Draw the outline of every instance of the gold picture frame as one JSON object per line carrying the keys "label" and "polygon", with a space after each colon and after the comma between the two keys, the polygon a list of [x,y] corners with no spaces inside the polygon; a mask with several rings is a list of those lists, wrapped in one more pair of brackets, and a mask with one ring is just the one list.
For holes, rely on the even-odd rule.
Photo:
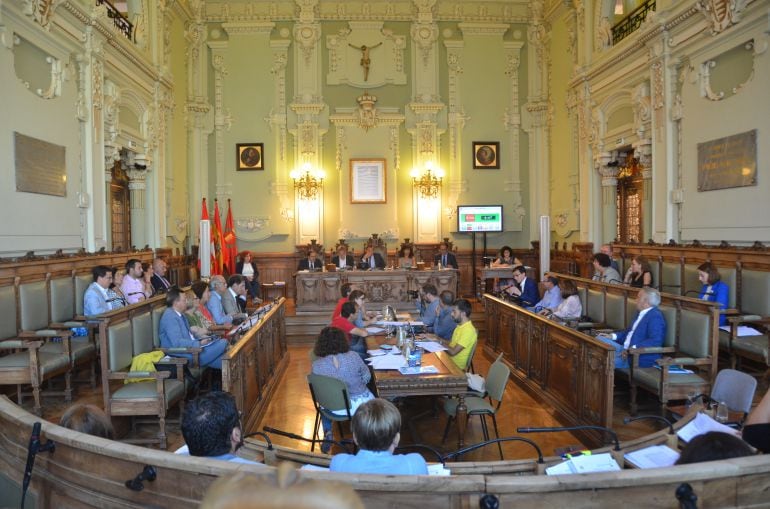
{"label": "gold picture frame", "polygon": [[260,171],[264,170],[264,150],[263,143],[238,143],[236,146],[236,171]]}
{"label": "gold picture frame", "polygon": [[475,141],[472,143],[473,151],[473,169],[500,169],[499,153],[500,149],[500,142],[479,142]]}
{"label": "gold picture frame", "polygon": [[350,203],[355,204],[372,204],[387,203],[387,178],[386,173],[387,169],[386,160],[383,158],[372,158],[368,159],[350,159]]}

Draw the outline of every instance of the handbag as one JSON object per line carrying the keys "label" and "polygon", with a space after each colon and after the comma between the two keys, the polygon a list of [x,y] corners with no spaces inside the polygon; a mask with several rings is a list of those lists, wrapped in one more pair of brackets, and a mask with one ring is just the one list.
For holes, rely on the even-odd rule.
{"label": "handbag", "polygon": [[485,379],[480,375],[473,373],[466,372],[466,376],[469,388],[474,391],[482,393],[485,393]]}

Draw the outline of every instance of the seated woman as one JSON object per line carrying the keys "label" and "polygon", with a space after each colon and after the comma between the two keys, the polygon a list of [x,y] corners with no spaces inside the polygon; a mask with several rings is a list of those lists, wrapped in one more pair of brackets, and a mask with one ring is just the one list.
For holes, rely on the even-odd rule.
{"label": "seated woman", "polygon": [[389,401],[382,399],[374,399],[361,405],[353,417],[351,426],[354,440],[359,448],[357,455],[338,454],[333,457],[329,467],[331,472],[408,475],[428,475],[427,465],[423,457],[416,453],[401,455],[392,454],[400,441],[401,416],[397,408]]}
{"label": "seated woman", "polygon": [[246,288],[254,303],[260,303],[259,292],[260,287],[259,278],[259,273],[254,262],[253,261],[251,252],[245,251],[242,256],[242,260],[236,264],[236,273],[242,275],[246,281]]}
{"label": "seated woman", "polygon": [[212,333],[204,324],[200,314],[195,312],[198,310],[200,303],[200,298],[192,291],[188,291],[184,293],[187,300],[187,308],[184,314],[184,316],[187,321],[190,331],[196,339],[200,339],[210,337]]}
{"label": "seated woman", "polygon": [[[699,296],[700,300],[715,302],[719,303],[719,310],[727,309],[729,298],[729,289],[728,285],[721,281],[721,277],[717,268],[711,262],[705,262],[698,267],[698,278],[702,285]],[[727,325],[727,316],[721,313],[719,326]]]}
{"label": "seated woman", "polygon": [[638,255],[633,258],[630,266],[624,278],[624,283],[637,288],[648,287],[653,285],[652,269],[648,260],[643,255]]}
{"label": "seated woman", "polygon": [[[345,334],[342,330],[335,327],[325,327],[320,333],[316,341],[314,352],[317,358],[312,365],[312,373],[338,379],[345,383],[350,401],[350,411],[352,415],[360,405],[374,398],[367,385],[371,378],[370,370],[356,352],[350,351],[348,342]],[[324,440],[333,440],[332,421],[322,416],[321,420],[324,433]],[[331,446],[331,442],[324,442],[321,447],[322,452],[327,453]],[[346,410],[333,412],[340,415],[346,415]]]}
{"label": "seated woman", "polygon": [[544,309],[538,313],[544,316],[554,317],[564,321],[579,319],[582,314],[582,305],[574,282],[568,279],[564,279],[560,281],[562,301],[555,309]]}
{"label": "seated woman", "polygon": [[188,318],[188,323],[192,324],[194,322],[213,332],[218,331],[226,331],[232,328],[228,325],[217,325],[206,305],[211,297],[209,286],[205,281],[197,281],[192,284],[191,289],[196,299],[193,313],[194,317],[192,320]]}
{"label": "seated woman", "polygon": [[365,328],[376,321],[376,313],[367,312],[365,306],[365,295],[363,291],[359,290],[353,290],[348,297],[348,301],[354,303],[356,306],[356,316],[352,323],[359,328]]}
{"label": "seated woman", "polygon": [[414,254],[412,251],[412,246],[406,245],[400,249],[398,253],[398,264],[399,268],[406,269],[412,268],[416,267],[416,262]]}
{"label": "seated woman", "polygon": [[127,302],[126,298],[121,289],[121,287],[125,274],[125,268],[112,267],[111,271],[113,275],[113,282],[107,290],[107,300],[112,310],[126,306]]}
{"label": "seated woman", "polygon": [[[515,267],[524,265],[519,259],[513,256],[512,248],[506,245],[500,248],[497,258],[491,263],[490,267],[494,268]],[[501,278],[496,281],[496,291],[500,291],[505,288],[509,287],[515,283],[515,279],[505,278]]]}
{"label": "seated woman", "polygon": [[154,274],[154,269],[151,263],[142,263],[143,274],[142,279],[143,287],[144,294],[149,298],[155,295],[155,289],[152,283],[152,278]]}

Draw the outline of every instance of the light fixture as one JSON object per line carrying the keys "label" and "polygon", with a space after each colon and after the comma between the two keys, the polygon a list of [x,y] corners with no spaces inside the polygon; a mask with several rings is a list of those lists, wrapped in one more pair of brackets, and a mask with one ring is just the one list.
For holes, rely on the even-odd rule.
{"label": "light fixture", "polygon": [[616,0],[614,12],[615,15],[623,15],[624,11],[623,0]]}
{"label": "light fixture", "polygon": [[424,198],[432,199],[437,197],[439,193],[443,176],[443,170],[434,167],[432,162],[427,162],[425,169],[422,173],[416,168],[412,170],[411,175],[413,179],[414,186],[419,192],[421,197]]}
{"label": "light fixture", "polygon": [[302,199],[314,199],[322,187],[323,181],[325,176],[323,171],[313,169],[310,163],[304,163],[301,170],[293,170],[290,175],[294,182],[294,187]]}

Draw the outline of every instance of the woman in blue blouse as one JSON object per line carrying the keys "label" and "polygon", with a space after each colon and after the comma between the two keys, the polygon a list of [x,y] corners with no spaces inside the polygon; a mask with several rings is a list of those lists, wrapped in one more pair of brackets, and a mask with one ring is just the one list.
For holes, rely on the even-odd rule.
{"label": "woman in blue blouse", "polygon": [[[718,302],[720,311],[728,308],[729,294],[729,288],[727,284],[721,281],[721,277],[717,268],[711,262],[705,262],[698,267],[698,278],[703,284],[699,296],[700,299],[713,302]],[[727,319],[726,315],[720,314],[720,326],[726,325]]]}

